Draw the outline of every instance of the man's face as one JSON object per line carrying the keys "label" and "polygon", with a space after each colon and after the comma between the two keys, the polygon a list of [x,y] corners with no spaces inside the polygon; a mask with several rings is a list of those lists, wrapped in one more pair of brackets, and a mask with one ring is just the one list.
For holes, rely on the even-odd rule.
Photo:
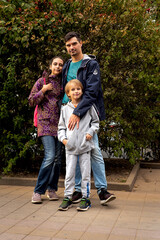
{"label": "man's face", "polygon": [[66,46],[67,52],[72,56],[70,57],[74,56],[77,56],[82,53],[82,41],[79,42],[76,37],[74,37],[72,38],[66,42]]}

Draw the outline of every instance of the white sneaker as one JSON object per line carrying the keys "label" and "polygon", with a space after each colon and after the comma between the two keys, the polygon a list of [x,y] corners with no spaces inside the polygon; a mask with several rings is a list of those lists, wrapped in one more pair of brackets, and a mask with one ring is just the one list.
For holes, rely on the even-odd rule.
{"label": "white sneaker", "polygon": [[42,202],[41,195],[38,193],[33,192],[32,198],[31,202],[35,204],[43,203]]}
{"label": "white sneaker", "polygon": [[59,198],[56,193],[55,190],[48,190],[47,196],[50,201],[55,201],[59,199]]}

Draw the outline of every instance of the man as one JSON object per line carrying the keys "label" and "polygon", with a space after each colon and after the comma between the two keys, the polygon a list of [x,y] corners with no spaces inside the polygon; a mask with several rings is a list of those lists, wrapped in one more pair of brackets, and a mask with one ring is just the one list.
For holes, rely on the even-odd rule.
{"label": "man", "polygon": [[[80,120],[91,107],[93,104],[96,109],[99,116],[100,120],[105,120],[105,111],[102,91],[100,77],[100,72],[99,65],[94,56],[83,54],[82,49],[82,41],[79,33],[73,32],[69,32],[65,37],[65,42],[67,51],[71,57],[71,59],[67,61],[62,70],[62,75],[63,89],[65,89],[66,83],[72,79],[76,79],[80,80],[83,85],[84,89],[84,93],[81,101],[75,109],[69,120],[68,128],[72,131],[75,127],[79,128],[79,124]],[[95,133],[93,139],[95,145],[95,149],[91,152],[91,163],[93,174],[95,186],[100,199],[100,204],[104,205],[110,201],[114,200],[116,198],[114,194],[109,193],[107,190],[107,183],[105,173],[105,167],[103,157],[99,148],[98,137]],[[72,197],[72,202],[75,203],[80,202],[82,196],[80,184],[81,180],[80,171],[78,164],[77,167],[76,176],[75,183],[76,181],[75,190]],[[62,103],[66,104],[69,100],[68,98],[65,94]]]}

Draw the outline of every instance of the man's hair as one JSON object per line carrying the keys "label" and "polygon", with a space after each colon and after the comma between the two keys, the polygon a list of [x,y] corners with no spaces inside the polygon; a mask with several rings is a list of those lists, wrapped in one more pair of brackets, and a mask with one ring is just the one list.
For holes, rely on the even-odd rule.
{"label": "man's hair", "polygon": [[69,96],[68,95],[72,84],[74,84],[80,86],[83,92],[83,86],[81,82],[77,79],[73,79],[71,80],[66,84],[65,88],[65,92],[68,97],[71,97]]}
{"label": "man's hair", "polygon": [[69,41],[71,38],[76,37],[79,42],[81,41],[81,37],[79,33],[75,32],[70,32],[66,34],[64,38],[65,42]]}

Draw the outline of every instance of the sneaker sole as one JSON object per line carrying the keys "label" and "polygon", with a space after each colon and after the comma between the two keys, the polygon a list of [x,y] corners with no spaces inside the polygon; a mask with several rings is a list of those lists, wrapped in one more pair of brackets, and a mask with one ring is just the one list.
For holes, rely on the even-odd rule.
{"label": "sneaker sole", "polygon": [[41,201],[36,201],[32,200],[31,202],[34,204],[41,204],[43,202]]}
{"label": "sneaker sole", "polygon": [[66,211],[73,206],[71,205],[66,208],[58,208],[58,210],[62,211]]}
{"label": "sneaker sole", "polygon": [[79,199],[71,202],[74,204],[79,203],[81,200],[81,198]]}
{"label": "sneaker sole", "polygon": [[50,198],[48,194],[47,197],[50,201],[56,201],[60,199],[58,198]]}
{"label": "sneaker sole", "polygon": [[87,211],[90,207],[91,209],[91,205],[90,204],[87,208],[83,209],[79,207],[77,207],[77,211]]}
{"label": "sneaker sole", "polygon": [[114,196],[110,196],[108,199],[104,200],[102,200],[100,201],[101,205],[107,205],[107,203],[112,201],[116,199],[116,197]]}

